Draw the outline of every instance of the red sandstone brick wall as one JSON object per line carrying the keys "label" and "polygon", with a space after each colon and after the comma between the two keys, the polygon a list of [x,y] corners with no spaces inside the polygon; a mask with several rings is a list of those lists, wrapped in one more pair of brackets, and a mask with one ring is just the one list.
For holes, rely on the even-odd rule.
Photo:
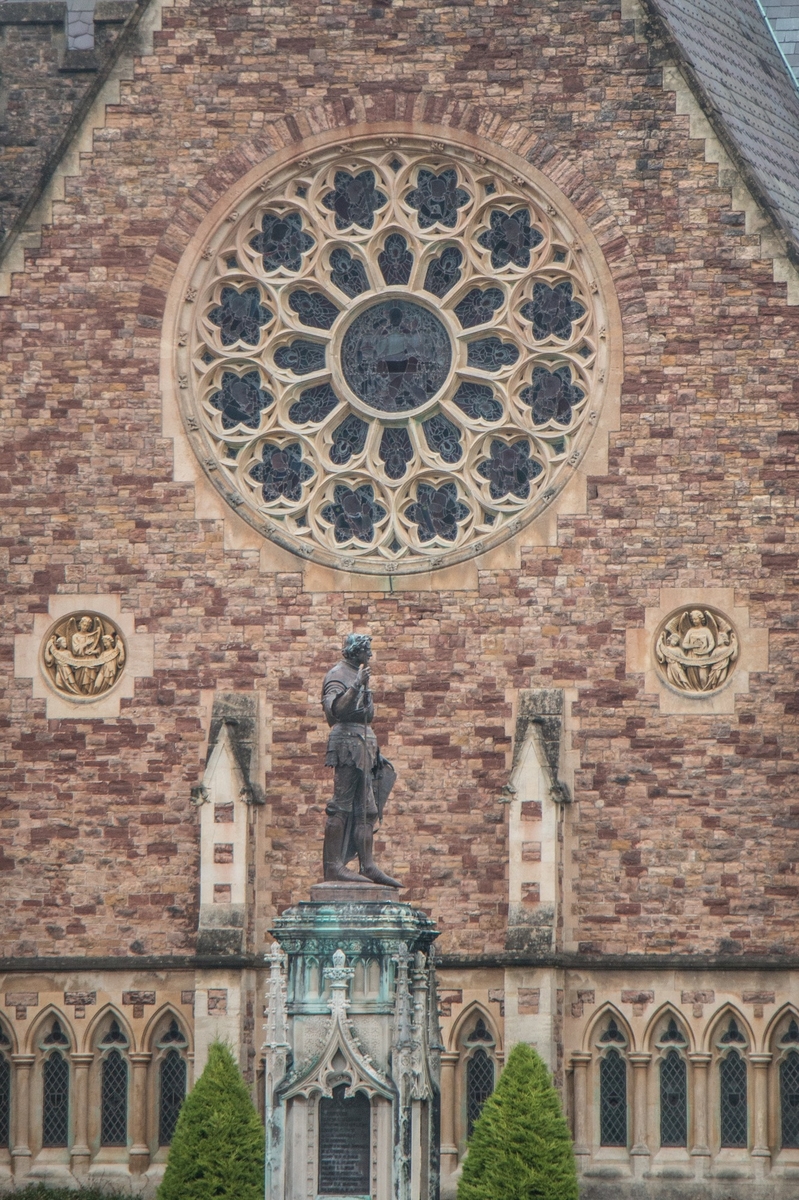
{"label": "red sandstone brick wall", "polygon": [[[3,954],[155,953],[190,950],[196,921],[198,828],[188,789],[200,776],[204,736],[199,707],[200,689],[247,690],[256,679],[274,705],[273,768],[267,781],[275,906],[303,898],[317,874],[327,779],[316,694],[332,645],[350,625],[375,635],[381,735],[402,776],[388,813],[386,865],[409,878],[411,899],[432,911],[446,931],[441,948],[480,952],[503,947],[506,912],[506,810],[496,802],[506,774],[508,688],[578,686],[577,866],[582,945],[607,950],[799,950],[797,745],[797,536],[793,519],[798,392],[794,385],[798,316],[717,179],[646,52],[612,4],[597,3],[364,5],[359,3],[211,4],[194,1],[165,11],[153,58],[140,62],[45,235],[1,309],[3,555],[9,576],[2,629],[0,801]],[[257,553],[225,550],[217,523],[195,520],[190,486],[172,481],[172,445],[161,436],[158,348],[165,292],[182,246],[214,197],[283,138],[298,138],[314,105],[331,123],[415,118],[476,127],[486,109],[501,123],[520,122],[537,136],[529,158],[570,194],[604,245],[623,307],[626,373],[619,435],[612,435],[608,475],[590,482],[587,515],[560,519],[560,547],[525,551],[521,571],[482,572],[477,592],[313,595],[302,591],[300,574],[259,574]],[[625,671],[625,634],[666,586],[735,586],[753,624],[772,629],[771,670],[755,677],[732,718],[668,717]],[[13,680],[12,635],[28,632],[51,592],[118,591],[141,630],[155,634],[156,670],[114,721],[47,721],[28,680]]]}

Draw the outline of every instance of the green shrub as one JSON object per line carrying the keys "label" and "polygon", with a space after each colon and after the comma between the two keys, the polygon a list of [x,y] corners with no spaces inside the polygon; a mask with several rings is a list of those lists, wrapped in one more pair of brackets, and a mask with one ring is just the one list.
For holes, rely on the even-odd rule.
{"label": "green shrub", "polygon": [[[89,1189],[69,1190],[61,1188],[50,1188],[42,1184],[28,1186],[23,1191],[13,1191],[13,1200],[130,1200],[130,1193],[102,1191],[93,1188]],[[10,1197],[12,1193],[6,1193]]]}
{"label": "green shrub", "polygon": [[571,1139],[558,1097],[545,1064],[529,1045],[520,1042],[512,1051],[495,1090],[486,1102],[474,1128],[458,1189],[458,1200],[578,1200],[578,1186]]}
{"label": "green shrub", "polygon": [[260,1120],[229,1048],[217,1041],[210,1048],[208,1062],[201,1076],[181,1108],[171,1146],[166,1170],[158,1194],[158,1200],[263,1200],[264,1182],[264,1135]]}

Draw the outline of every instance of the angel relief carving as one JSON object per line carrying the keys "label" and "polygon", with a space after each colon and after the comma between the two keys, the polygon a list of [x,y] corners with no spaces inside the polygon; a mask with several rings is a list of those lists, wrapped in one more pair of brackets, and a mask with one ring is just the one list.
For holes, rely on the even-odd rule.
{"label": "angel relief carving", "polygon": [[42,660],[45,676],[57,692],[71,697],[88,699],[97,698],[109,691],[119,677],[125,662],[125,646],[120,632],[111,620],[93,613],[79,612],[62,619],[47,635],[42,650]]}
{"label": "angel relief carving", "polygon": [[726,681],[738,658],[739,648],[737,636],[731,624],[719,613],[709,608],[685,607],[670,616],[661,628],[655,642],[655,656],[661,675],[673,687],[682,692],[705,694],[718,690]]}

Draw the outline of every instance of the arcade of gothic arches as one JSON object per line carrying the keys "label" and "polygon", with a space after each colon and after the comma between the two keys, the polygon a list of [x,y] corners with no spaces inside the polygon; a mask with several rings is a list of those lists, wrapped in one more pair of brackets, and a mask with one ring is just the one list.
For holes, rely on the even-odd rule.
{"label": "arcade of gothic arches", "polygon": [[[750,0],[633,0],[507,7],[297,2],[287,6],[154,0],[0,0],[0,402],[3,425],[3,666],[0,681],[0,1194],[34,1183],[109,1185],[150,1199],[162,1178],[179,1109],[217,1037],[230,1041],[269,1130],[280,1101],[295,1165],[268,1200],[389,1192],[390,1025],[411,993],[433,1013],[423,1035],[426,1168],[410,1155],[415,1200],[454,1200],[470,1133],[516,1042],[531,1042],[550,1068],[573,1133],[582,1200],[714,1200],[790,1200],[799,1174],[799,1011],[797,734],[796,359],[799,327],[799,103],[793,58],[799,7]],[[371,635],[375,738],[397,777],[369,808],[367,733],[329,735],[319,700],[325,675],[351,632]],[[401,882],[397,921],[415,921],[419,944],[291,933],[357,865],[356,887]],[[297,1038],[279,1090],[271,1079],[284,1021]]]}

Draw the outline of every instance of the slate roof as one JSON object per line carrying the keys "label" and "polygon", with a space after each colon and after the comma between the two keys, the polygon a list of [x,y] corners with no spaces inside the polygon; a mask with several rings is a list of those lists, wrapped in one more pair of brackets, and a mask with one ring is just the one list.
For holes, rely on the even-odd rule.
{"label": "slate roof", "polygon": [[795,0],[791,3],[785,3],[778,0],[762,0],[762,7],[771,28],[795,76],[799,70],[799,4]]}
{"label": "slate roof", "polygon": [[756,0],[645,0],[650,13],[658,20],[667,42],[671,41],[700,101],[722,142],[743,170],[753,192],[791,240],[799,257],[799,90]]}

